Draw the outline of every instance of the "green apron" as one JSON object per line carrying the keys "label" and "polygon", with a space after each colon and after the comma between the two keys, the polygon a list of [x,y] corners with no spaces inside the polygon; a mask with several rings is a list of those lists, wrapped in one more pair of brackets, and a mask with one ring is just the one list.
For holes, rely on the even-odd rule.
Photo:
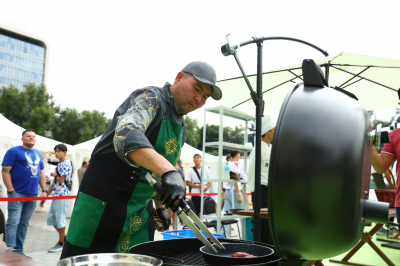
{"label": "green apron", "polygon": [[[85,177],[82,181],[79,194],[73,211],[63,252],[61,257],[81,254],[113,252],[126,253],[133,245],[153,240],[154,234],[154,218],[152,200],[156,193],[144,177],[147,171],[137,171],[120,160],[115,154],[94,155],[85,173]],[[182,143],[182,126],[165,115],[161,122],[159,133],[153,149],[168,160],[174,167],[180,158]]]}

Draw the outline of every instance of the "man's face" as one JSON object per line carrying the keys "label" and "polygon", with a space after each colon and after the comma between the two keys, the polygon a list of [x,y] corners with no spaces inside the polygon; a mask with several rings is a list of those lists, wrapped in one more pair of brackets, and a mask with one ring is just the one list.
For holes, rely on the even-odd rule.
{"label": "man's face", "polygon": [[193,159],[194,164],[197,165],[201,164],[202,160],[200,156],[194,156]]}
{"label": "man's face", "polygon": [[179,72],[176,78],[174,83],[171,88],[175,103],[183,114],[186,114],[202,107],[205,103],[207,99],[211,96],[212,90],[211,86],[200,82],[196,80],[193,76],[185,76],[184,72]]}
{"label": "man's face", "polygon": [[178,165],[181,169],[182,165],[182,162],[180,161],[179,160]]}
{"label": "man's face", "polygon": [[275,126],[270,132],[271,140],[273,139],[275,130]]}
{"label": "man's face", "polygon": [[66,157],[66,153],[68,152],[64,151],[66,152],[60,151],[57,147],[55,150],[55,157],[58,159],[64,159]]}
{"label": "man's face", "polygon": [[272,140],[274,136],[275,128],[275,127],[266,133],[270,141],[271,140]]}
{"label": "man's face", "polygon": [[36,135],[35,133],[31,131],[27,131],[22,137],[21,139],[23,143],[23,145],[29,148],[33,148],[36,142]]}

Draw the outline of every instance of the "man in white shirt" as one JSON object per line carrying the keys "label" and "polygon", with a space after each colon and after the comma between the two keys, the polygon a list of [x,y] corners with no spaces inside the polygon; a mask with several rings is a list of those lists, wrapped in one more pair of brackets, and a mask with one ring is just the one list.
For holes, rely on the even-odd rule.
{"label": "man in white shirt", "polygon": [[[267,114],[262,119],[262,125],[261,132],[262,136],[261,149],[261,208],[268,208],[267,196],[268,190],[268,177],[270,160],[271,150],[271,142],[274,136],[275,126],[271,119]],[[248,172],[248,187],[250,192],[252,192],[252,197],[253,205],[254,207],[255,173],[255,150],[254,148],[250,155],[250,160]],[[268,223],[267,219],[261,219],[261,242],[269,244],[273,244],[273,242],[270,235]]]}
{"label": "man in white shirt", "polygon": [[[191,193],[200,193],[201,187],[201,180],[203,179],[202,170],[202,159],[201,155],[197,154],[196,153],[193,157],[193,161],[195,165],[195,166],[189,169],[187,173],[185,178],[186,182],[186,186],[191,187]],[[192,196],[192,201],[195,207],[195,212],[200,218],[201,197],[199,196]],[[208,182],[204,187],[204,192],[211,193],[213,193],[212,187],[212,183]],[[204,167],[204,180],[209,179],[210,179],[210,170],[208,167]]]}

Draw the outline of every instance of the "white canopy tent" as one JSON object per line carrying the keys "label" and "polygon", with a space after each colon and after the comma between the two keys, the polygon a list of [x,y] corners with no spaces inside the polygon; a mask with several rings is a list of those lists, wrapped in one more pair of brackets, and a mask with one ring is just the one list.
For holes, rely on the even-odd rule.
{"label": "white canopy tent", "polygon": [[[100,136],[96,138],[76,145],[73,147],[76,149],[77,161],[77,165],[81,165],[84,159],[85,158],[90,156],[94,148],[100,139],[102,137]],[[198,154],[203,155],[202,151],[195,148],[186,143],[185,143],[182,149],[181,153],[181,157],[180,157],[182,161],[186,162],[186,164],[193,164],[192,159],[193,161],[193,156],[194,154]],[[218,157],[206,153],[204,161],[209,162],[214,161],[218,161]]]}
{"label": "white canopy tent", "polygon": [[[81,165],[84,159],[90,157],[90,156],[99,140],[100,140],[101,136],[97,137],[97,138],[78,144],[74,146],[76,150],[77,164]],[[190,167],[194,166],[193,159],[193,155],[198,154],[203,155],[202,151],[193,147],[186,143],[185,143],[181,151],[181,158],[185,175]],[[210,166],[210,162],[218,161],[218,157],[206,153],[203,160],[206,166]],[[213,183],[214,191],[217,191],[215,186]]]}
{"label": "white canopy tent", "polygon": [[[354,94],[359,100],[366,110],[373,110],[393,108],[399,108],[397,91],[400,86],[400,61],[348,53],[343,52],[338,55],[317,60],[314,61],[320,65],[325,74],[328,78],[328,84],[332,87],[338,86]],[[297,83],[303,82],[302,77],[301,61],[300,64],[296,65],[263,72],[263,98],[265,102],[265,111],[270,111],[279,112],[284,99],[288,91]],[[223,100],[229,107],[247,112],[254,113],[255,109],[254,103],[250,98],[250,94],[243,77],[238,77],[217,82],[223,93]],[[256,90],[256,75],[247,75],[254,90]],[[229,58],[232,64],[235,64],[233,58]],[[330,73],[326,75],[326,69]]]}
{"label": "white canopy tent", "polygon": [[[25,129],[15,124],[0,114],[0,157],[1,163],[5,155],[8,150],[12,147],[22,145],[21,136],[22,138],[22,133]],[[58,144],[60,144],[60,142],[38,135],[36,135],[36,143],[34,148],[38,150],[42,153],[43,160],[46,168],[48,154],[54,152],[54,147]],[[73,165],[74,170],[73,177],[73,182],[72,195],[76,195],[78,187],[77,185],[78,181],[77,175],[76,152],[74,147],[70,145],[66,145],[68,150],[67,156],[71,161]],[[7,197],[7,190],[2,179],[1,180],[1,192],[0,197]],[[1,202],[1,209],[7,218],[7,202]],[[72,201],[70,204],[71,211],[72,209]]]}

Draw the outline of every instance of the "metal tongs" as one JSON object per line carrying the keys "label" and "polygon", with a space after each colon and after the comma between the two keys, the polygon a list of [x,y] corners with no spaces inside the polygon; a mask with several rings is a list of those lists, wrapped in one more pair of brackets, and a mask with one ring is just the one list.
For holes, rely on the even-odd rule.
{"label": "metal tongs", "polygon": [[[175,213],[175,214],[179,216],[187,226],[196,236],[204,245],[211,249],[215,253],[219,253],[212,245],[204,236],[199,230],[203,231],[206,236],[221,249],[226,249],[219,241],[208,229],[204,224],[191,209],[184,199],[181,204],[181,205]],[[161,186],[153,176],[148,172],[145,176],[147,180],[156,192],[159,193],[161,192]],[[189,216],[191,219],[190,221]]]}

